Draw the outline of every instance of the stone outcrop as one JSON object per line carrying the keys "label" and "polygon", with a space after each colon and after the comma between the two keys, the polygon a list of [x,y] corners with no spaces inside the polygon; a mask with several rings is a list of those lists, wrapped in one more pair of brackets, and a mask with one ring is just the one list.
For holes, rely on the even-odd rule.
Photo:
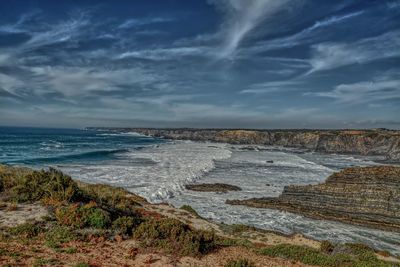
{"label": "stone outcrop", "polygon": [[225,192],[223,193],[230,191],[241,191],[241,189],[240,187],[228,184],[218,183],[210,183],[212,184],[207,183],[203,183],[201,184],[194,184],[186,185],[185,188],[189,190],[203,192]]}
{"label": "stone outcrop", "polygon": [[368,226],[381,229],[400,231],[400,167],[388,166],[360,167],[349,168],[328,177],[325,183],[314,185],[308,185],[302,186],[296,185],[286,186],[280,196],[276,198],[257,198],[242,200],[227,200],[227,204],[238,205],[245,205],[250,207],[279,209],[315,218],[334,220],[360,225]]}
{"label": "stone outcrop", "polygon": [[123,129],[113,129],[120,131],[134,131],[142,134],[170,139],[174,139],[200,141],[224,142],[234,144],[265,145],[271,145],[287,147],[301,148],[319,152],[329,153],[352,154],[378,156],[382,156],[389,161],[400,161],[400,131],[382,129],[364,130],[262,130],[237,130],[215,129],[190,129],[186,128],[172,129],[138,128],[125,128]]}

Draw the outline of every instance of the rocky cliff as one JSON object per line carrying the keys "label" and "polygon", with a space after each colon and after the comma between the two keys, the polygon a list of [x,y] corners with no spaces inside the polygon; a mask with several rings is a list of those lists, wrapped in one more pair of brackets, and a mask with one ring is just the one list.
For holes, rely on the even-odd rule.
{"label": "rocky cliff", "polygon": [[140,128],[132,128],[130,129],[120,129],[118,130],[135,131],[147,135],[172,139],[176,139],[200,141],[204,141],[225,142],[233,144],[275,145],[278,146],[302,148],[320,152],[332,153],[353,154],[384,156],[386,160],[393,161],[400,161],[400,131],[387,130],[383,129],[367,130],[242,130],[196,129],[162,129]]}
{"label": "rocky cliff", "polygon": [[261,198],[241,200],[227,200],[227,204],[239,205],[243,205],[260,208],[267,208],[278,209],[301,214],[309,217],[336,220],[359,225],[363,225],[386,230],[400,231],[400,167],[388,166],[362,167],[349,168],[334,174],[327,178],[326,182],[322,184],[301,186],[295,185],[285,187],[281,195],[277,198]]}

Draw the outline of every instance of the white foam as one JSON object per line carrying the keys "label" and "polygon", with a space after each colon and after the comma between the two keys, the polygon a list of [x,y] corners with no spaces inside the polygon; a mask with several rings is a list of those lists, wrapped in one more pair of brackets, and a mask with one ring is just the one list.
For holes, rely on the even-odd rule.
{"label": "white foam", "polygon": [[[60,166],[61,169],[79,179],[91,182],[101,182],[124,187],[147,198],[151,202],[160,202],[179,194],[184,188],[185,184],[190,183],[199,178],[214,168],[214,160],[218,160],[230,157],[231,153],[223,144],[215,145],[211,146],[206,143],[182,142],[174,142],[133,151],[123,154],[123,159],[105,164],[93,166],[80,166],[80,168],[65,166]],[[146,159],[155,164],[131,164],[132,159]]]}

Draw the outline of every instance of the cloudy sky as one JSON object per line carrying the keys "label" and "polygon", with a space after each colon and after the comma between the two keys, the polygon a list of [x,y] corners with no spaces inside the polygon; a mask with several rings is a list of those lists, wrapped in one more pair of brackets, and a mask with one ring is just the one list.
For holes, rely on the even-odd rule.
{"label": "cloudy sky", "polygon": [[63,127],[112,126],[274,128],[400,128],[400,0],[342,0],[332,1],[310,0],[209,0],[61,1],[32,1],[5,0],[0,2],[0,125]]}

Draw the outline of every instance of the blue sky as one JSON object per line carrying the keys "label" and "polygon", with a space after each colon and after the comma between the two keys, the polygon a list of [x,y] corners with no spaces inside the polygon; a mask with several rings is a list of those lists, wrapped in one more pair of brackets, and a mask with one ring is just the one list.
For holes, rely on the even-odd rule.
{"label": "blue sky", "polygon": [[83,1],[16,1],[0,1],[0,125],[62,127],[106,126],[159,127],[301,128],[400,128],[400,0],[383,1],[353,0],[324,1],[318,0],[236,0]]}

